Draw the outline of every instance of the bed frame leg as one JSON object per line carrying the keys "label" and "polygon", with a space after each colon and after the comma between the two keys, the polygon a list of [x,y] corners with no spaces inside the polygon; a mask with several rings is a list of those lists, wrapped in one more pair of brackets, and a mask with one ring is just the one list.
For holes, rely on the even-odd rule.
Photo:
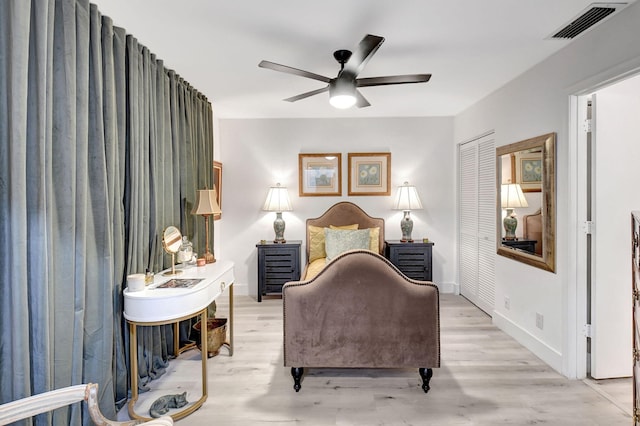
{"label": "bed frame leg", "polygon": [[426,394],[430,390],[430,386],[429,384],[431,379],[433,375],[433,372],[431,368],[419,368],[419,373],[422,379],[423,385],[422,383],[422,388]]}
{"label": "bed frame leg", "polygon": [[293,386],[296,392],[298,392],[301,388],[301,380],[304,370],[303,368],[297,367],[292,367],[291,370],[291,374],[294,380],[294,386]]}

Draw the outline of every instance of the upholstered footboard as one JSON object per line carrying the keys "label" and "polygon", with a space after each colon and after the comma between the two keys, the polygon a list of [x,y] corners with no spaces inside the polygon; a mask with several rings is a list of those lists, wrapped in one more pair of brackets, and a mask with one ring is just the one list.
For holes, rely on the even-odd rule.
{"label": "upholstered footboard", "polygon": [[335,258],[316,277],[309,281],[286,283],[283,289],[284,329],[284,366],[291,367],[295,390],[299,391],[303,369],[313,367],[347,368],[418,368],[423,381],[422,389],[427,393],[433,367],[440,367],[439,296],[437,287],[433,283],[409,280],[382,256],[367,250],[359,250],[345,253]]}

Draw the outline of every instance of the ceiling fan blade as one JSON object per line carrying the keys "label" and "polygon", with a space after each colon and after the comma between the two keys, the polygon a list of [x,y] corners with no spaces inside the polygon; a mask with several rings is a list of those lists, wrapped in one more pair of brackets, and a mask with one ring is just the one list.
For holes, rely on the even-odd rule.
{"label": "ceiling fan blade", "polygon": [[284,99],[284,101],[293,102],[318,94],[329,91],[329,86],[326,86],[326,87],[312,91],[303,93],[286,99]]}
{"label": "ceiling fan blade", "polygon": [[385,40],[383,37],[368,34],[364,37],[356,48],[349,59],[345,64],[344,68],[339,75],[346,74],[356,77],[363,69],[367,63]]}
{"label": "ceiling fan blade", "polygon": [[356,79],[356,87],[364,87],[377,86],[401,84],[418,83],[427,82],[431,79],[431,74],[413,74],[409,75],[402,75],[378,77]]}
{"label": "ceiling fan blade", "polygon": [[370,104],[367,100],[360,92],[361,91],[356,90],[356,106],[359,108],[367,107],[371,105]]}
{"label": "ceiling fan blade", "polygon": [[270,69],[277,71],[291,74],[312,79],[321,81],[329,84],[330,78],[321,75],[291,67],[283,65],[268,61],[263,60],[257,65],[260,67]]}

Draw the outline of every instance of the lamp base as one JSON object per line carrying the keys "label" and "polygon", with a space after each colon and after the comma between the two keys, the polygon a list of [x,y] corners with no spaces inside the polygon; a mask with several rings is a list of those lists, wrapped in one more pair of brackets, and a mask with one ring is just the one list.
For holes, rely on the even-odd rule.
{"label": "lamp base", "polygon": [[504,239],[507,240],[515,240],[516,236],[515,232],[517,228],[517,224],[518,222],[513,212],[513,208],[507,208],[507,213],[503,221],[503,225],[505,230],[505,234]]}
{"label": "lamp base", "polygon": [[401,222],[401,227],[402,235],[401,242],[411,242],[415,241],[411,238],[411,234],[413,227],[413,221],[410,216],[410,211],[404,211],[404,216]]}
{"label": "lamp base", "polygon": [[204,255],[205,261],[207,264],[216,262],[216,260],[213,254],[209,252],[206,252]]}
{"label": "lamp base", "polygon": [[275,239],[272,241],[275,243],[287,243],[283,236],[285,228],[285,222],[282,217],[282,212],[276,212],[276,218],[273,225],[275,233]]}
{"label": "lamp base", "polygon": [[216,260],[214,256],[210,251],[209,247],[209,215],[207,214],[208,215],[204,215],[205,221],[205,231],[206,239],[205,252],[203,256],[205,259],[206,264],[215,263]]}

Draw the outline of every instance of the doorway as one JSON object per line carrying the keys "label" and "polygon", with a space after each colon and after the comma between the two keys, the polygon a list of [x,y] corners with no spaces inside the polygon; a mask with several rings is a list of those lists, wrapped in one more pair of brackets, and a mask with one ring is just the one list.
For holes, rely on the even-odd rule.
{"label": "doorway", "polygon": [[631,290],[630,245],[630,211],[640,209],[640,191],[633,191],[634,183],[640,182],[640,170],[637,166],[637,161],[640,157],[640,138],[638,138],[637,123],[640,116],[640,76],[635,76],[594,92],[591,96],[592,109],[591,142],[591,191],[590,195],[593,226],[591,231],[590,264],[587,264],[591,278],[589,311],[591,315],[591,352],[587,367],[591,377],[601,379],[632,376],[631,314],[630,294]]}
{"label": "doorway", "polygon": [[636,75],[599,88],[577,98],[578,133],[576,150],[578,222],[579,228],[576,239],[577,267],[577,301],[578,317],[585,316],[584,344],[578,343],[578,377],[586,377],[593,387],[608,387],[621,396],[620,406],[630,411],[632,382],[630,377],[632,373],[631,264],[631,210],[640,210],[640,190],[634,191],[635,183],[640,181],[640,168],[636,167],[640,155],[640,140],[636,127],[640,114],[640,75]]}
{"label": "doorway", "polygon": [[636,166],[640,156],[640,142],[637,136],[636,122],[640,116],[640,76],[635,76],[598,90],[589,95],[591,107],[591,137],[586,137],[586,177],[583,185],[587,214],[582,244],[585,244],[587,315],[591,325],[591,337],[588,341],[586,367],[587,375],[595,379],[604,379],[631,376],[632,371],[630,359],[631,349],[631,270],[629,266],[630,252],[630,211],[640,209],[640,191],[633,191],[633,182],[640,182],[640,169]]}

